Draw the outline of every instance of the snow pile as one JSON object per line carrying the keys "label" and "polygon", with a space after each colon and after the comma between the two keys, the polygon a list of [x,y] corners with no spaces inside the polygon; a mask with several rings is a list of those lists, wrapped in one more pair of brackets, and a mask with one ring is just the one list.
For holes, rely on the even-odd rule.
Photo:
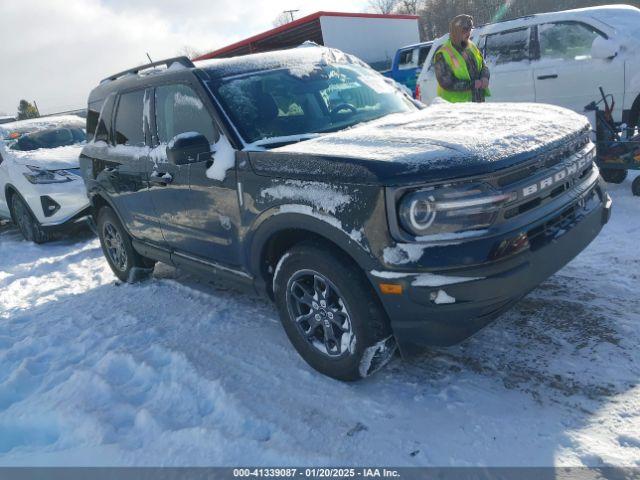
{"label": "snow pile", "polygon": [[157,266],[151,280],[135,285],[116,284],[96,239],[86,236],[39,246],[24,242],[12,226],[0,225],[0,465],[361,465],[384,464],[396,466],[640,466],[640,389],[638,385],[640,302],[638,295],[638,198],[630,194],[631,176],[622,185],[608,185],[614,204],[611,221],[583,253],[528,295],[498,321],[455,348],[434,348],[405,362],[394,357],[382,371],[359,383],[345,384],[320,376],[301,360],[284,333],[273,305],[265,299],[206,283],[164,265]]}
{"label": "snow pile", "polygon": [[520,153],[533,152],[588,128],[588,122],[585,117],[565,109],[549,105],[521,103],[515,104],[503,104],[495,103],[477,104],[471,103],[445,104],[437,103],[417,112],[388,115],[379,120],[296,144],[284,146],[274,151],[327,155],[336,155],[337,151],[341,156],[376,160],[427,163],[434,168],[445,168],[455,164],[466,165],[489,162],[496,162]]}
{"label": "snow pile", "polygon": [[309,203],[318,209],[329,213],[334,214],[351,201],[351,196],[339,191],[327,184],[319,182],[309,182],[292,180],[288,180],[283,183],[261,190],[260,196],[267,199],[294,201],[301,201]]}
{"label": "snow pile", "polygon": [[440,289],[437,293],[433,301],[434,301],[435,304],[452,304],[456,302],[455,298],[447,294],[444,290]]}

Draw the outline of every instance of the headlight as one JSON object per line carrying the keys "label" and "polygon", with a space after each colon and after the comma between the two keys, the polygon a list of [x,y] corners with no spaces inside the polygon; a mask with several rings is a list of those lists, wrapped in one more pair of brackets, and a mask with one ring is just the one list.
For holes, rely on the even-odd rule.
{"label": "headlight", "polygon": [[496,219],[501,208],[512,196],[496,193],[488,184],[460,184],[419,190],[408,193],[401,200],[399,206],[399,216],[402,227],[409,233],[417,237],[433,236],[440,235],[446,237],[461,233],[488,228]]}
{"label": "headlight", "polygon": [[33,184],[40,184],[63,183],[71,181],[75,179],[75,176],[71,173],[65,170],[47,170],[32,166],[27,165],[26,167],[33,173],[22,173],[28,181]]}

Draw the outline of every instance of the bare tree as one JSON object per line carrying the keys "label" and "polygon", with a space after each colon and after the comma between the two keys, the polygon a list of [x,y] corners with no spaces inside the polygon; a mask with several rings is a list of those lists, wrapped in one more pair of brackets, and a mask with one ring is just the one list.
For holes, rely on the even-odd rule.
{"label": "bare tree", "polygon": [[284,25],[291,22],[291,17],[288,13],[284,12],[282,12],[274,19],[272,23],[274,27],[276,27]]}
{"label": "bare tree", "polygon": [[189,45],[183,45],[176,53],[180,56],[185,56],[189,58],[189,59],[193,59],[198,57],[202,55],[207,52]]}
{"label": "bare tree", "polygon": [[369,8],[373,10],[375,13],[386,14],[392,14],[399,0],[369,0]]}
{"label": "bare tree", "polygon": [[416,15],[419,11],[423,2],[419,0],[399,0],[395,8],[395,13]]}

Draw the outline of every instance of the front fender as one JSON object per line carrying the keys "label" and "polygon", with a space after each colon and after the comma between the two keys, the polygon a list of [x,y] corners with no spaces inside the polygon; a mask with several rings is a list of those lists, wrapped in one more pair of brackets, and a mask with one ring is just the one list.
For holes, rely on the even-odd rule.
{"label": "front fender", "polygon": [[258,292],[269,292],[268,280],[270,275],[263,269],[267,266],[263,262],[268,252],[267,248],[272,239],[276,240],[275,236],[282,235],[283,249],[289,248],[291,242],[296,243],[303,240],[320,238],[330,242],[347,255],[365,272],[375,269],[378,264],[376,258],[372,255],[367,236],[362,229],[347,229],[338,218],[315,211],[309,205],[293,204],[285,204],[269,209],[257,218],[253,229],[246,237],[246,254],[249,270],[254,276],[255,287]]}
{"label": "front fender", "polygon": [[351,257],[362,269],[371,269],[376,264],[370,253],[370,248],[367,240],[360,229],[354,228],[350,230],[337,218],[328,214],[315,211],[311,206],[300,204],[283,204],[269,209],[257,217],[250,232],[246,237],[250,267],[253,273],[259,273],[262,253],[269,240],[276,234],[290,230],[306,231],[323,238],[335,244]]}

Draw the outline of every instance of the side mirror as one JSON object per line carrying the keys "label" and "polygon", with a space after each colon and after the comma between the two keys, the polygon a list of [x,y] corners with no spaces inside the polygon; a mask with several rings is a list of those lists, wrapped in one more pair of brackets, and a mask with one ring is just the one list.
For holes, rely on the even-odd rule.
{"label": "side mirror", "polygon": [[211,159],[211,150],[209,142],[204,135],[194,132],[186,132],[175,136],[169,143],[166,149],[167,158],[168,162],[177,165],[183,165]]}
{"label": "side mirror", "polygon": [[591,57],[594,59],[611,59],[615,57],[618,53],[619,49],[619,45],[615,42],[609,39],[598,36],[594,40],[592,44],[591,51]]}

